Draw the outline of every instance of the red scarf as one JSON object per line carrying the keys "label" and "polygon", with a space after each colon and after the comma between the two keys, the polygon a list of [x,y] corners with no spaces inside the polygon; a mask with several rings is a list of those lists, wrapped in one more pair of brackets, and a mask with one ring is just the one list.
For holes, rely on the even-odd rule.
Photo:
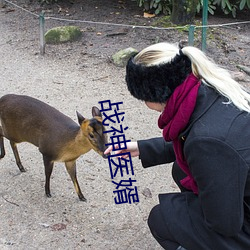
{"label": "red scarf", "polygon": [[181,169],[187,174],[187,177],[182,180],[181,181],[182,186],[192,191],[196,194],[198,194],[198,188],[196,183],[191,173],[184,156],[183,151],[183,145],[179,137],[180,133],[185,129],[195,108],[198,91],[200,84],[200,80],[191,73],[185,80],[182,84],[177,87],[166,103],[165,109],[159,118],[158,123],[159,128],[163,129],[163,136],[166,141],[172,141],[176,157],[176,160]]}

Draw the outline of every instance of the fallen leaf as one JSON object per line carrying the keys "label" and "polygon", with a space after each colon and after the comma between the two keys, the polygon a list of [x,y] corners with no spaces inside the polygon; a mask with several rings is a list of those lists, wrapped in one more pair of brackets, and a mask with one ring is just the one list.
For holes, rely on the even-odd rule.
{"label": "fallen leaf", "polygon": [[144,13],[143,17],[146,18],[151,18],[155,17],[155,14],[152,14],[144,12]]}

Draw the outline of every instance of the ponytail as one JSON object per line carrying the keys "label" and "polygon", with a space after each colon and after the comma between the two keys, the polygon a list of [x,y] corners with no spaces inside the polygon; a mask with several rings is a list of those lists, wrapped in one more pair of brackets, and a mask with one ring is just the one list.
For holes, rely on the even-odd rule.
{"label": "ponytail", "polygon": [[228,71],[224,69],[217,65],[210,59],[200,50],[194,47],[188,46],[181,49],[182,53],[188,57],[192,63],[192,70],[194,75],[202,80],[204,84],[217,90],[221,95],[225,96],[229,101],[225,104],[232,103],[238,108],[247,112],[250,112],[250,94],[237,82],[232,78]]}

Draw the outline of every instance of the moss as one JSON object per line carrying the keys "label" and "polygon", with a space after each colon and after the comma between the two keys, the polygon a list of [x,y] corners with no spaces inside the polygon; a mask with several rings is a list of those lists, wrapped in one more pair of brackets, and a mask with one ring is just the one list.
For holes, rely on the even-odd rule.
{"label": "moss", "polygon": [[[152,26],[168,28],[174,27],[173,28],[179,27],[178,28],[177,30],[181,32],[188,32],[189,30],[189,25],[183,25],[183,27],[181,27],[178,25],[172,23],[171,21],[171,17],[169,16],[164,16],[160,18],[154,22]],[[201,22],[200,21],[196,21],[195,25],[201,25]]]}
{"label": "moss", "polygon": [[164,28],[172,27],[173,25],[170,19],[170,16],[165,16],[158,18],[158,20],[154,21],[156,22],[153,22],[152,26],[161,27],[166,27]]}
{"label": "moss", "polygon": [[82,35],[82,32],[79,27],[73,26],[63,26],[61,27],[57,27],[50,29],[52,30],[47,31],[45,35],[45,39],[46,43],[50,44],[65,43],[63,42],[75,41],[79,39]]}

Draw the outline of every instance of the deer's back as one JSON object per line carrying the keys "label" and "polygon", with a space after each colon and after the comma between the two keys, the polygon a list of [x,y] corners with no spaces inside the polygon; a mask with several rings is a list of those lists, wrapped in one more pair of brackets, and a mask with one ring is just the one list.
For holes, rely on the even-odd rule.
{"label": "deer's back", "polygon": [[74,121],[59,111],[47,104],[43,102],[28,96],[20,95],[9,94],[4,96],[0,98],[0,116],[3,132],[5,137],[14,141],[17,142],[27,141],[39,147],[40,144],[47,140],[55,144],[57,140],[67,140],[76,133],[79,127]]}

